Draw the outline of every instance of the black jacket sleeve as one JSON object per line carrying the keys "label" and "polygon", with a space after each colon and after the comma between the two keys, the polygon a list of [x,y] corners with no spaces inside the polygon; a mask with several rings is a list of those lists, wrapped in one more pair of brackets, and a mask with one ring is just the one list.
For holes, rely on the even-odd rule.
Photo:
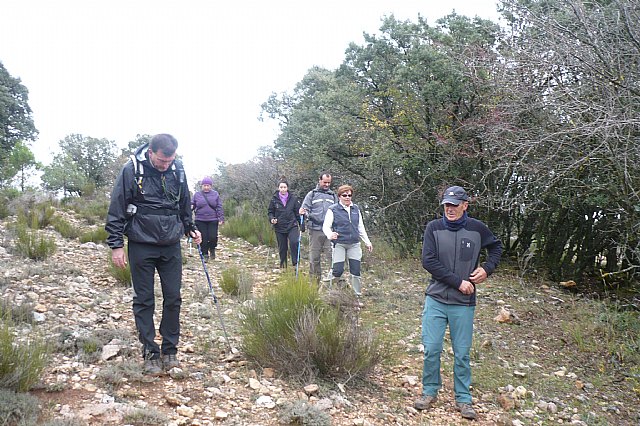
{"label": "black jacket sleeve", "polygon": [[123,167],[115,182],[112,192],[105,227],[108,234],[107,243],[111,249],[124,247],[124,233],[126,224],[129,219],[126,212],[128,204],[132,203],[134,196],[134,172],[132,162],[128,161]]}

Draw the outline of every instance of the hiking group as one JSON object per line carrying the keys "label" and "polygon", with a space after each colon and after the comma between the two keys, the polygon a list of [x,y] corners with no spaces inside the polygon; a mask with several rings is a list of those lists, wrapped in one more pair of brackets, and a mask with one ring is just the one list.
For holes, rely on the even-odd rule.
{"label": "hiking group", "polygon": [[[225,223],[220,195],[212,189],[212,179],[206,176],[201,182],[202,191],[196,192],[191,200],[183,165],[176,158],[177,140],[169,134],[159,134],[152,137],[150,142],[137,149],[119,173],[113,189],[105,227],[114,265],[123,268],[130,264],[133,293],[133,312],[144,361],[143,370],[146,374],[158,375],[180,365],[177,356],[180,325],[182,262],[180,240],[184,234],[196,243],[204,260],[215,259],[219,225]],[[454,354],[454,390],[456,406],[464,419],[476,419],[470,392],[471,379],[470,350],[472,344],[477,285],[483,283],[499,264],[503,246],[485,224],[467,215],[469,196],[463,187],[451,186],[442,195],[443,216],[427,223],[423,236],[422,265],[432,276],[426,290],[422,319],[422,342],[424,346],[422,394],[413,404],[417,410],[429,410],[436,404],[441,387],[440,360],[445,333],[448,325]],[[283,177],[269,203],[268,216],[276,235],[281,269],[287,267],[289,258],[298,273],[300,257],[301,231],[309,230],[309,271],[312,282],[340,280],[348,263],[352,289],[358,298],[362,295],[361,271],[362,241],[369,252],[374,249],[365,228],[361,207],[353,203],[354,189],[351,185],[340,185],[335,193],[331,188],[332,175],[323,171],[315,188],[308,192],[302,201],[289,191],[289,184]],[[160,278],[163,302],[160,325],[161,345],[155,342],[155,323],[154,277],[156,270]],[[322,261],[332,262],[327,277],[322,277]],[[486,250],[487,256],[480,266],[480,254]],[[124,235],[127,235],[127,253],[124,248]]]}

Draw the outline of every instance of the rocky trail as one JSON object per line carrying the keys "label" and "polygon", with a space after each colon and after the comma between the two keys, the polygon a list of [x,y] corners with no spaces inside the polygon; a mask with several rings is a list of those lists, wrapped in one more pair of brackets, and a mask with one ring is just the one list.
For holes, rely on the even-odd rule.
{"label": "rocky trail", "polygon": [[[154,412],[169,425],[277,425],[282,408],[288,403],[303,400],[328,413],[334,425],[448,425],[469,424],[455,411],[451,380],[451,364],[443,357],[445,383],[435,410],[417,413],[412,403],[421,391],[419,376],[421,371],[420,316],[426,275],[415,261],[392,266],[382,261],[369,262],[363,274],[365,305],[360,320],[385,335],[394,355],[381,364],[367,381],[298,383],[282,377],[271,367],[251,365],[243,356],[239,334],[241,301],[224,294],[217,283],[222,270],[234,265],[250,272],[254,283],[254,298],[277,283],[280,272],[274,250],[221,237],[217,258],[207,264],[233,351],[227,346],[199,258],[195,250],[184,243],[185,263],[183,285],[182,328],[179,357],[181,368],[161,377],[148,378],[140,375],[141,359],[131,311],[131,289],[116,282],[108,270],[109,249],[105,245],[63,239],[58,236],[56,254],[42,262],[30,261],[12,253],[5,222],[0,227],[0,295],[16,305],[28,303],[34,307],[34,324],[18,324],[20,337],[42,336],[56,348],[38,386],[30,392],[42,400],[43,421],[56,418],[77,418],[89,425],[113,425],[128,424],[154,424],[131,422],[131,413]],[[584,424],[585,415],[566,401],[578,397],[595,398],[593,386],[570,370],[530,363],[503,362],[512,380],[476,396],[477,425]],[[509,305],[508,290],[490,284],[478,298],[489,314],[478,319],[479,345],[493,343],[494,348],[534,344],[521,338],[506,345],[510,331],[503,327],[504,337],[495,337],[502,325],[492,319],[501,307]],[[532,375],[531,370],[544,370],[551,378],[569,381],[566,396],[559,400],[540,400],[523,386],[518,386],[517,372]],[[609,397],[604,409],[593,415],[604,425],[611,419],[634,419],[629,401]],[[549,307],[557,295],[552,289],[539,297]],[[156,327],[162,299],[157,285]],[[534,404],[518,404],[518,398],[536,399]],[[576,380],[582,380],[582,389],[574,386]]]}

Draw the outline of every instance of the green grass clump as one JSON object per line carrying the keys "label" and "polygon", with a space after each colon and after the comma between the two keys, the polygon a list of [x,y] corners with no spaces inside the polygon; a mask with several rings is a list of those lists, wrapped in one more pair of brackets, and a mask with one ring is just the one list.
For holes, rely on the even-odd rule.
{"label": "green grass clump", "polygon": [[16,304],[12,298],[7,298],[0,300],[0,318],[4,318],[11,321],[13,323],[33,323],[33,306],[27,303],[21,304]]}
{"label": "green grass clump", "polygon": [[102,223],[106,220],[107,213],[109,205],[109,200],[100,198],[101,199],[93,199],[90,197],[83,197],[81,198],[76,197],[63,200],[63,204],[74,210],[76,213],[90,225]]}
{"label": "green grass clump", "polygon": [[244,208],[243,211],[226,220],[224,226],[220,228],[220,232],[224,235],[230,238],[241,238],[255,246],[262,245],[275,246],[276,242],[275,236],[272,227],[264,215],[255,214]]}
{"label": "green grass clump", "polygon": [[244,271],[237,267],[231,267],[222,271],[221,275],[220,286],[224,292],[224,293],[235,296],[239,296],[244,300],[248,299],[251,293],[253,285],[252,276]]}
{"label": "green grass clump", "polygon": [[24,225],[29,227],[32,229],[43,229],[52,223],[55,212],[54,208],[49,201],[48,203],[38,203],[30,207],[28,206],[18,212],[18,216],[17,221],[19,225]]}
{"label": "green grass clump", "polygon": [[29,230],[25,227],[19,225],[16,230],[16,236],[15,247],[18,253],[31,259],[36,260],[43,260],[47,258],[56,251],[56,246],[54,238],[48,238],[41,234],[36,230]]}
{"label": "green grass clump", "polygon": [[17,393],[12,390],[0,388],[0,425],[33,425],[37,424],[38,415],[40,414],[39,401],[37,397],[23,393]]}
{"label": "green grass clump", "polygon": [[106,230],[102,228],[96,228],[96,229],[85,232],[81,234],[79,238],[81,243],[92,242],[97,243],[101,243],[106,242],[107,238],[108,238],[108,234]]}
{"label": "green grass clump", "polygon": [[65,219],[60,216],[54,216],[52,220],[52,224],[55,230],[63,237],[69,239],[73,239],[78,238],[80,234],[80,230]]}
{"label": "green grass clump", "polygon": [[29,390],[38,380],[47,363],[48,355],[48,348],[44,341],[34,339],[26,342],[16,342],[11,328],[11,324],[10,320],[3,318],[0,322],[0,388],[6,388],[14,391],[25,392]]}
{"label": "green grass clump", "polygon": [[281,283],[261,300],[246,308],[243,312],[245,318],[242,328],[243,343],[245,354],[260,365],[273,367],[288,375],[308,379],[318,376],[325,377],[365,377],[381,359],[381,344],[370,329],[358,324],[355,311],[347,309],[343,306],[330,306],[321,299],[316,286],[287,274]]}

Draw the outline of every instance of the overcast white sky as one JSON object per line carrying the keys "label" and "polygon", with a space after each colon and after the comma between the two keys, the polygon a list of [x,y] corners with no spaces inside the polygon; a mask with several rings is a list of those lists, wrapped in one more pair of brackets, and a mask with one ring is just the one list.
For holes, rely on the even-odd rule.
{"label": "overcast white sky", "polygon": [[138,134],[172,133],[177,138],[189,180],[194,181],[215,170],[216,158],[230,164],[243,162],[255,157],[258,147],[272,144],[277,134],[275,122],[258,122],[260,106],[272,92],[290,91],[313,65],[335,70],[344,58],[344,52],[350,42],[363,43],[362,32],[377,33],[383,16],[392,14],[398,19],[416,21],[419,14],[431,23],[454,10],[460,14],[497,20],[496,0],[328,0],[312,2],[301,0],[248,1],[168,0],[3,0],[0,9],[0,60],[11,75],[20,78],[29,91],[29,103],[40,136],[32,148],[38,160],[47,164],[63,138],[72,133],[113,140],[122,148]]}

